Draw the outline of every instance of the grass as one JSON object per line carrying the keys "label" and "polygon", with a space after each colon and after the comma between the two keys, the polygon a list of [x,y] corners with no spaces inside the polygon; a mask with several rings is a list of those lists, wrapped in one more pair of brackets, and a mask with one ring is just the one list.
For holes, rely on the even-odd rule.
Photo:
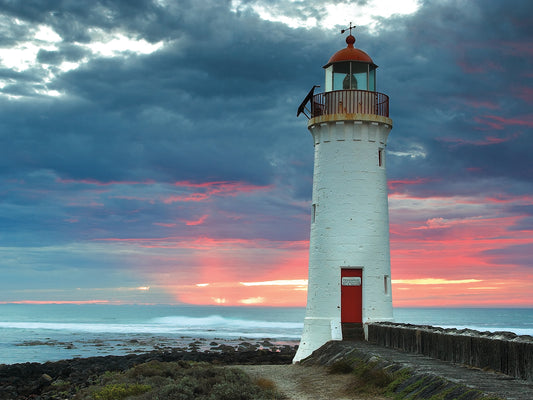
{"label": "grass", "polygon": [[358,358],[339,359],[329,367],[328,373],[333,374],[351,374],[352,378],[347,389],[347,394],[385,395],[389,387],[395,380],[399,379],[397,375],[389,372],[379,366],[374,362],[367,362]]}
{"label": "grass", "polygon": [[387,390],[388,386],[395,380],[394,375],[377,366],[373,363],[361,363],[354,368],[354,376],[351,385],[356,389],[358,393],[371,394],[384,394]]}
{"label": "grass", "polygon": [[342,359],[337,361],[330,366],[329,367],[328,372],[331,374],[347,374],[352,373],[354,369],[351,362],[345,359]]}
{"label": "grass", "polygon": [[98,391],[94,392],[93,396],[95,400],[116,400],[125,399],[128,397],[145,393],[151,390],[152,388],[150,385],[134,384],[129,385],[125,384],[111,384],[105,386]]}
{"label": "grass", "polygon": [[385,393],[392,398],[397,388],[404,382],[409,378],[411,377],[411,371],[405,368],[403,368],[394,373],[394,378],[392,382],[388,385]]}
{"label": "grass", "polygon": [[50,385],[42,398],[71,398],[77,400],[120,400],[124,399],[149,400],[247,400],[255,399],[262,400],[280,400],[285,398],[277,391],[274,383],[266,379],[253,380],[242,371],[238,369],[215,366],[209,363],[183,362],[166,362],[153,361],[140,364],[124,372],[107,372],[94,376],[89,379],[90,384],[85,387],[75,387],[66,380]]}
{"label": "grass", "polygon": [[460,400],[473,398],[487,400],[503,400],[497,397],[485,396],[479,391],[474,389],[468,389],[461,385],[448,382],[442,378],[426,375],[414,375],[409,368],[401,368],[391,372],[387,367],[383,368],[378,362],[366,361],[358,358],[348,357],[337,361],[328,367],[329,374],[351,374],[351,380],[346,390],[347,395],[368,396],[369,399],[375,396],[386,397],[397,400],[425,399],[432,400]]}

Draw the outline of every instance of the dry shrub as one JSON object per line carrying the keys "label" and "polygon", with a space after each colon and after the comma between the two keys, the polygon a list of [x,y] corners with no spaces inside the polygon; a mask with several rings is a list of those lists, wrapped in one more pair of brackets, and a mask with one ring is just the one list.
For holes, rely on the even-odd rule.
{"label": "dry shrub", "polygon": [[150,391],[152,387],[148,385],[132,384],[134,385],[118,384],[113,384],[102,387],[100,390],[94,392],[93,395],[94,399],[99,400],[118,400],[128,398],[126,397],[137,395]]}
{"label": "dry shrub", "polygon": [[349,393],[378,394],[382,394],[386,392],[388,387],[393,381],[395,378],[393,375],[379,367],[374,363],[359,362],[353,369],[353,378],[348,388]]}
{"label": "dry shrub", "polygon": [[346,360],[342,359],[342,360],[337,361],[330,366],[329,365],[328,372],[330,374],[347,374],[352,373],[354,369],[351,363]]}
{"label": "dry shrub", "polygon": [[253,383],[257,386],[265,390],[270,390],[272,391],[276,389],[276,387],[275,383],[271,380],[264,378],[261,377],[259,378],[254,379]]}
{"label": "dry shrub", "polygon": [[104,374],[95,379],[96,384],[82,389],[75,396],[75,400],[92,400],[96,399],[107,400],[127,399],[146,400],[257,400],[282,399],[284,397],[276,391],[274,383],[267,380],[254,381],[241,369],[216,367],[208,363],[182,362],[169,362],[151,361],[146,363],[138,365],[123,373],[118,372]]}

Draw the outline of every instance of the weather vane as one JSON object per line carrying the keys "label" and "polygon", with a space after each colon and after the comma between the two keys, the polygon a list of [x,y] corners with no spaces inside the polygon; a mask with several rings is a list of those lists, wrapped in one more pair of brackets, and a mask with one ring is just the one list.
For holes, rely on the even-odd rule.
{"label": "weather vane", "polygon": [[343,29],[341,30],[341,34],[345,33],[348,29],[350,32],[350,36],[351,34],[352,29],[354,29],[356,28],[355,24],[353,27],[351,21],[350,24],[349,28],[345,29]]}

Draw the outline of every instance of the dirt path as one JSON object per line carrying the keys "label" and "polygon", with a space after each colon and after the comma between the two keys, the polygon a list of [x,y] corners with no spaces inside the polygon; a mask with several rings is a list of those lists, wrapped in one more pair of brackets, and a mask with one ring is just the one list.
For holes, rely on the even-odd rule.
{"label": "dirt path", "polygon": [[234,366],[244,370],[251,378],[264,378],[270,380],[275,383],[277,389],[281,392],[286,395],[288,399],[307,400],[334,400],[367,399],[384,400],[387,398],[372,396],[368,397],[354,396],[346,394],[346,389],[350,381],[350,374],[346,375],[328,374],[325,368],[316,366],[286,365],[240,365]]}

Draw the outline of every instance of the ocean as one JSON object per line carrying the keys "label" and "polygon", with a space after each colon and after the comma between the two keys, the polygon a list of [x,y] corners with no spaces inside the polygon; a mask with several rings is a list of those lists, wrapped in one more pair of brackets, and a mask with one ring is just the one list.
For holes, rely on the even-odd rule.
{"label": "ocean", "polygon": [[[9,364],[25,362],[43,362],[70,358],[112,354],[119,355],[171,347],[187,347],[194,343],[204,350],[221,343],[236,345],[245,341],[270,345],[297,344],[302,331],[305,308],[238,307],[149,305],[53,304],[0,304],[0,364]],[[483,331],[507,331],[522,335],[533,335],[533,309],[480,308],[394,308],[395,322],[438,326],[446,328],[467,328]]]}

